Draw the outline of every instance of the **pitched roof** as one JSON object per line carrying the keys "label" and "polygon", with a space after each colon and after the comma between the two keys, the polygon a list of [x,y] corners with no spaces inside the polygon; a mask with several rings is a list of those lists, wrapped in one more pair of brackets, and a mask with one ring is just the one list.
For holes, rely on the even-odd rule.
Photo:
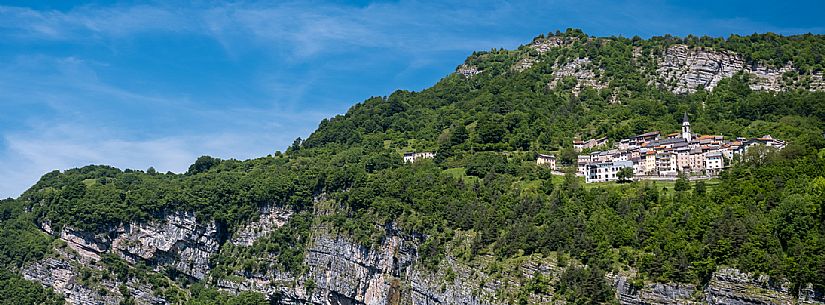
{"label": "pitched roof", "polygon": [[660,134],[660,132],[658,131],[654,131],[645,133],[635,136],[634,137],[634,138],[638,138],[652,136]]}
{"label": "pitched roof", "polygon": [[718,151],[712,151],[707,153],[707,157],[721,157],[722,155],[722,153]]}

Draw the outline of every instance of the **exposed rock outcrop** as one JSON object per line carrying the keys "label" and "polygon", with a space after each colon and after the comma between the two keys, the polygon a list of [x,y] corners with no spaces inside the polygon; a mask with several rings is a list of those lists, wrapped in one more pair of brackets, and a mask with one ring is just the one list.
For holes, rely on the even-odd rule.
{"label": "exposed rock outcrop", "polygon": [[[103,266],[95,264],[90,264],[88,258],[79,256],[71,252],[60,249],[56,249],[54,257],[50,257],[31,265],[27,266],[21,270],[22,276],[28,280],[38,282],[62,294],[69,304],[80,304],[84,305],[101,304],[120,304],[123,300],[130,298],[138,304],[168,304],[166,300],[156,295],[151,286],[131,280],[121,284],[112,278],[97,278],[93,273],[104,273]],[[128,295],[124,295],[120,292],[125,290]]]}
{"label": "exposed rock outcrop", "polygon": [[[265,293],[288,305],[309,302],[316,304],[421,304],[425,305],[446,304],[499,304],[514,298],[523,280],[539,274],[551,279],[557,278],[562,269],[556,266],[554,258],[522,259],[514,264],[519,267],[494,276],[485,272],[483,266],[472,266],[459,262],[456,258],[449,256],[436,268],[432,269],[421,264],[417,251],[421,238],[398,233],[397,229],[387,228],[387,235],[380,244],[367,247],[351,240],[345,236],[334,234],[321,227],[314,229],[315,233],[305,257],[307,272],[299,278],[292,278],[287,274],[277,272],[247,276],[241,282],[225,280],[219,281],[218,285],[223,289],[236,292],[249,290]],[[530,296],[533,305],[552,301],[552,294],[535,294]]]}
{"label": "exposed rock outcrop", "polygon": [[76,230],[69,227],[64,227],[60,234],[59,238],[67,243],[68,247],[77,252],[82,258],[96,261],[100,259],[100,254],[104,253],[110,248],[108,238],[104,235],[98,235],[96,236],[90,233]]}
{"label": "exposed rock outcrop", "polygon": [[745,62],[733,52],[721,51],[694,50],[685,45],[677,45],[667,48],[659,60],[657,71],[659,77],[658,84],[669,88],[676,93],[684,93],[693,92],[700,86],[711,91],[723,78],[727,78],[744,69]]}
{"label": "exposed rock outcrop", "polygon": [[115,296],[104,296],[97,292],[77,282],[80,275],[80,271],[65,260],[54,258],[48,258],[22,270],[23,277],[29,280],[39,282],[45,286],[53,288],[57,293],[62,293],[68,303],[73,304],[116,304],[123,298]]}
{"label": "exposed rock outcrop", "polygon": [[[780,91],[785,89],[792,85],[798,85],[799,81],[795,78],[784,79],[787,72],[795,72],[793,64],[789,63],[782,67],[771,67],[757,63],[749,64],[738,54],[731,51],[696,48],[690,48],[685,45],[676,45],[668,48],[657,58],[656,84],[669,89],[676,93],[688,93],[695,92],[700,86],[708,90],[715,88],[722,79],[731,77],[740,72],[748,73],[751,77],[750,89],[755,90]],[[809,90],[822,90],[821,76],[811,75]]]}
{"label": "exposed rock outcrop", "polygon": [[319,304],[391,304],[391,300],[400,298],[402,292],[399,279],[416,259],[414,240],[404,239],[396,235],[389,235],[379,246],[366,247],[345,237],[328,232],[325,228],[320,227],[315,230],[304,260],[308,271],[300,276],[274,271],[264,274],[257,274],[244,278],[242,282],[223,280],[217,284],[223,289],[236,292],[248,290],[261,292],[277,298],[283,303],[294,304],[309,302]]}
{"label": "exposed rock outcrop", "polygon": [[203,279],[209,270],[209,256],[217,252],[219,247],[218,231],[215,222],[199,224],[193,213],[173,213],[166,216],[162,221],[136,224],[129,224],[117,230],[118,235],[111,244],[116,253],[125,259],[133,263],[139,258],[157,267],[162,266],[171,266],[183,273],[197,279]]}
{"label": "exposed rock outcrop", "polygon": [[549,37],[545,38],[540,38],[533,41],[529,46],[531,48],[537,51],[542,54],[547,52],[552,49],[569,45],[579,40],[577,37]]}
{"label": "exposed rock outcrop", "polygon": [[[507,304],[521,296],[530,304],[563,304],[564,300],[555,294],[554,288],[565,268],[558,265],[556,257],[526,256],[501,261],[490,257],[477,257],[467,263],[456,257],[451,247],[463,247],[459,236],[448,248],[446,257],[434,268],[423,264],[418,250],[425,237],[406,234],[392,226],[384,228],[384,237],[379,244],[365,246],[320,224],[313,228],[312,237],[304,256],[305,270],[299,274],[274,270],[252,272],[240,271],[227,278],[209,278],[210,259],[219,249],[219,230],[214,222],[199,223],[192,214],[175,213],[153,222],[124,225],[104,235],[93,235],[69,229],[61,231],[60,238],[66,242],[66,247],[55,249],[56,255],[25,267],[22,271],[24,277],[52,288],[66,297],[70,304],[116,304],[130,296],[139,304],[166,304],[165,300],[154,292],[156,288],[132,278],[123,283],[110,276],[88,276],[88,270],[102,274],[107,266],[98,262],[106,254],[114,254],[134,263],[145,263],[157,271],[172,269],[230,292],[253,291],[264,293],[277,302],[285,304],[403,304],[418,305],[463,304],[474,305]],[[713,274],[707,286],[703,288],[688,284],[658,283],[632,283],[632,274],[611,274],[606,277],[616,289],[616,296],[621,304],[796,304],[824,304],[822,294],[808,287],[796,294],[791,292],[787,282],[740,272],[734,269],[721,269]],[[289,220],[291,212],[276,208],[263,208],[259,219],[241,227],[235,236],[237,245],[243,247],[253,244],[261,232],[275,230]],[[548,281],[542,292],[526,292],[522,288],[525,283],[538,274]],[[277,258],[263,255],[258,260],[269,263]]]}
{"label": "exposed rock outcrop", "polygon": [[740,272],[739,270],[727,268],[717,270],[713,275],[710,282],[705,290],[705,302],[708,304],[729,304],[733,305],[746,304],[793,304],[796,298],[790,292],[790,283],[786,281],[781,281],[773,282],[767,275],[756,276],[752,274]]}
{"label": "exposed rock outcrop", "polygon": [[520,72],[526,70],[530,68],[537,62],[538,62],[538,59],[533,57],[529,56],[525,57],[520,60],[512,67],[514,71]]}
{"label": "exposed rock outcrop", "polygon": [[548,88],[553,89],[559,86],[562,81],[567,77],[571,77],[576,80],[576,84],[572,89],[572,93],[577,97],[584,87],[590,87],[599,90],[607,87],[607,82],[603,80],[601,76],[605,71],[598,67],[588,58],[579,58],[562,65],[558,64],[554,66],[553,78],[548,85]]}
{"label": "exposed rock outcrop", "polygon": [[616,296],[621,304],[648,304],[652,305],[665,304],[699,304],[701,303],[693,298],[697,290],[694,285],[668,283],[646,283],[639,287],[635,287],[627,276],[618,276],[608,274],[608,279],[612,281],[616,291]]}
{"label": "exposed rock outcrop", "polygon": [[484,72],[480,70],[475,66],[463,64],[457,68],[456,72],[462,75],[467,78],[477,74]]}
{"label": "exposed rock outcrop", "polygon": [[729,268],[721,268],[712,274],[711,279],[705,288],[700,290],[695,285],[668,283],[646,283],[639,287],[634,287],[627,276],[608,275],[616,288],[616,295],[621,304],[713,304],[744,305],[791,304],[825,304],[825,299],[811,288],[803,289],[796,296],[790,289],[790,282],[783,280],[773,280],[765,275],[756,275]]}
{"label": "exposed rock outcrop", "polygon": [[292,215],[292,211],[290,210],[275,206],[265,206],[260,209],[260,214],[259,219],[242,226],[231,238],[230,242],[235,245],[248,246],[252,245],[254,241],[272,232],[276,229],[286,224],[289,219]]}
{"label": "exposed rock outcrop", "polygon": [[217,252],[220,245],[217,225],[213,222],[199,223],[193,213],[176,212],[167,215],[160,220],[143,223],[130,223],[112,229],[107,234],[94,234],[74,229],[70,227],[64,227],[58,238],[66,243],[68,247],[78,254],[77,259],[81,263],[98,262],[103,254],[110,253],[117,255],[131,263],[144,262],[158,270],[162,267],[170,266],[187,275],[197,279],[203,279],[209,270],[209,256]]}

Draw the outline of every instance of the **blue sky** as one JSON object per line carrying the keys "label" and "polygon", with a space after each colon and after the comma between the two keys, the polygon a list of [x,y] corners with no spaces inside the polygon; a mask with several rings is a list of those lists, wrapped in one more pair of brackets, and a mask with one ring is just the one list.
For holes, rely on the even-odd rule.
{"label": "blue sky", "polygon": [[322,118],[345,112],[349,106],[371,96],[386,95],[397,89],[421,90],[454,70],[473,51],[517,47],[539,34],[571,27],[580,28],[590,35],[652,36],[669,33],[682,36],[689,34],[720,36],[770,31],[784,34],[825,33],[824,5],[817,1],[798,2],[748,1],[401,1],[384,2],[348,1],[250,2],[173,2],[56,1],[33,4],[29,1],[0,1],[0,197],[16,197],[46,172],[92,164],[107,164],[123,168],[147,169],[151,165],[161,171],[183,172],[199,155],[244,159],[262,156],[284,149],[295,137],[306,137]]}

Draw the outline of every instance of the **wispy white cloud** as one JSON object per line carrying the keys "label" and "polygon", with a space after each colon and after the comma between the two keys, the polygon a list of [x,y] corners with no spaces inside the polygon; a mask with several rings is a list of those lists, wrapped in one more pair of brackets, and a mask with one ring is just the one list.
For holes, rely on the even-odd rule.
{"label": "wispy white cloud", "polygon": [[94,7],[90,6],[79,7],[68,12],[54,11],[40,11],[22,7],[7,7],[0,7],[0,27],[11,37],[28,40],[41,39],[62,41],[95,39],[128,36],[136,33],[158,31],[194,31],[193,24],[188,21],[186,16],[180,15],[185,12],[156,7],[141,6]]}
{"label": "wispy white cloud", "polygon": [[56,169],[60,170],[94,164],[105,164],[122,168],[145,169],[151,166],[160,171],[183,172],[199,155],[211,155],[216,157],[246,159],[273,153],[275,149],[274,142],[283,145],[292,140],[275,134],[242,132],[207,134],[187,134],[138,140],[124,139],[96,128],[73,124],[61,124],[57,125],[44,125],[28,131],[15,132],[5,135],[6,150],[0,156],[0,180],[0,196],[16,196],[38,180],[42,174]]}
{"label": "wispy white cloud", "polygon": [[[428,85],[459,64],[462,57],[475,50],[515,46],[540,33],[574,26],[598,35],[638,34],[642,36],[670,33],[722,34],[772,31],[782,33],[825,32],[822,27],[783,27],[736,15],[710,18],[701,14],[701,8],[687,13],[665,1],[614,1],[608,2],[563,0],[545,1],[448,1],[430,2],[403,0],[357,6],[315,1],[271,2],[244,1],[227,3],[132,5],[83,5],[67,10],[41,10],[0,5],[0,111],[0,196],[16,196],[47,171],[93,164],[108,164],[120,167],[182,171],[199,155],[208,154],[220,157],[250,158],[267,154],[287,146],[295,137],[308,135],[320,119],[343,111],[351,104],[367,96],[385,94],[400,88],[396,79],[421,79],[420,70],[433,69],[429,79],[412,83],[417,89]],[[238,67],[224,68],[243,79],[232,79],[233,84],[210,91],[226,79],[197,82],[185,79],[164,88],[166,79],[139,79],[157,70],[138,71],[141,58],[117,68],[118,53],[141,47],[141,39],[157,36],[208,41]],[[220,74],[209,67],[184,66],[195,71],[182,77],[205,72]],[[174,65],[180,58],[169,57],[160,59]],[[149,40],[149,50],[158,50],[157,41]],[[61,51],[48,51],[58,45]]]}
{"label": "wispy white cloud", "polygon": [[[245,159],[263,156],[284,148],[296,137],[308,135],[320,119],[332,115],[321,110],[301,110],[275,103],[256,106],[235,106],[231,101],[220,107],[203,107],[202,103],[175,96],[149,95],[131,91],[106,82],[96,71],[96,63],[73,57],[59,58],[44,56],[22,56],[0,65],[0,91],[8,93],[0,96],[0,178],[0,197],[16,196],[35,182],[43,174],[52,170],[78,167],[90,164],[105,164],[123,168],[145,169],[152,166],[161,171],[183,172],[199,155]],[[282,94],[289,95],[288,90],[284,88]]]}
{"label": "wispy white cloud", "polygon": [[[207,155],[224,158],[248,159],[271,154],[289,145],[297,134],[303,136],[309,133],[321,117],[329,116],[321,113],[284,113],[274,110],[250,109],[232,109],[225,111],[206,111],[199,113],[199,117],[215,124],[227,123],[235,125],[225,131],[201,132],[194,130],[184,130],[154,137],[132,137],[122,130],[109,130],[96,125],[83,122],[69,122],[63,123],[47,122],[31,124],[24,129],[8,132],[1,136],[4,149],[0,149],[0,191],[0,197],[16,196],[35,182],[42,174],[56,169],[60,170],[94,164],[105,164],[121,168],[144,169],[152,166],[161,171],[183,172],[198,156]],[[242,117],[242,124],[237,124]]]}
{"label": "wispy white cloud", "polygon": [[416,3],[412,1],[402,1],[395,3],[382,3],[359,7],[309,2],[291,2],[274,4],[248,3],[220,4],[204,7],[142,6],[118,6],[110,7],[82,6],[66,12],[56,11],[42,11],[17,7],[0,7],[0,34],[8,38],[23,40],[88,41],[126,38],[135,34],[157,32],[204,35],[214,38],[232,52],[246,48],[237,44],[254,44],[287,50],[292,56],[303,58],[326,52],[337,52],[354,47],[383,48],[409,51],[422,50],[424,45],[428,51],[459,50],[472,50],[489,46],[491,42],[511,45],[520,41],[511,38],[492,35],[466,35],[479,27],[495,27],[503,16],[514,13],[508,2],[498,2],[481,10],[473,4],[448,6]]}

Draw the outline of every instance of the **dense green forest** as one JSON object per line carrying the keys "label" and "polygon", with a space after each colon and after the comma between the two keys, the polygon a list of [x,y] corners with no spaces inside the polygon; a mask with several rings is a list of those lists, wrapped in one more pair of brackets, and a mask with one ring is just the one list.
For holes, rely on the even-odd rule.
{"label": "dense green forest", "polygon": [[[422,236],[421,259],[433,267],[445,254],[444,246],[460,231],[473,233],[472,247],[460,259],[471,260],[480,254],[503,258],[540,253],[566,253],[591,267],[567,274],[560,290],[574,298],[612,298],[602,285],[578,285],[608,271],[631,267],[640,270],[639,279],[703,284],[718,266],[729,266],[791,280],[795,287],[808,282],[825,291],[825,94],[800,87],[778,92],[751,91],[745,72],[724,80],[713,90],[681,95],[653,86],[640,68],[654,63],[633,61],[634,48],[652,54],[676,43],[736,51],[750,62],[781,66],[793,61],[797,78],[823,71],[825,37],[819,35],[781,36],[773,34],[721,37],[592,38],[576,30],[547,35],[578,39],[566,47],[549,50],[529,69],[515,72],[510,67],[532,51],[527,47],[474,53],[466,61],[485,72],[469,77],[453,73],[422,92],[397,91],[386,97],[374,97],[353,106],[346,114],[323,120],[316,131],[280,153],[245,161],[201,157],[183,174],[93,166],[48,173],[18,199],[2,201],[0,241],[0,283],[0,295],[31,295],[29,303],[59,303],[53,293],[23,280],[13,271],[48,254],[53,238],[39,232],[35,225],[46,220],[56,229],[65,226],[101,233],[122,223],[149,220],[173,210],[193,211],[201,219],[215,219],[228,234],[257,214],[260,206],[275,204],[292,209],[300,215],[257,248],[222,248],[213,277],[229,275],[231,271],[269,268],[302,273],[302,252],[314,223],[328,224],[368,246],[381,240],[384,226],[394,222],[407,233]],[[536,153],[557,151],[565,165],[576,159],[570,144],[573,139],[605,136],[614,140],[651,130],[676,131],[683,113],[689,113],[694,131],[731,137],[771,135],[790,142],[784,150],[754,152],[723,173],[714,186],[680,180],[676,187],[650,182],[586,185],[571,173],[561,178],[534,164]],[[546,87],[556,61],[587,57],[605,71],[610,86],[601,90],[586,88],[577,96],[569,92],[576,80],[553,89]],[[257,295],[241,295],[239,302],[196,284],[190,298],[228,304],[258,299]],[[260,251],[280,255],[277,266],[253,266],[242,261]],[[437,151],[436,159],[404,165],[401,152]],[[313,216],[314,199],[322,194],[333,202],[332,214]],[[618,91],[621,102],[610,101]]]}

